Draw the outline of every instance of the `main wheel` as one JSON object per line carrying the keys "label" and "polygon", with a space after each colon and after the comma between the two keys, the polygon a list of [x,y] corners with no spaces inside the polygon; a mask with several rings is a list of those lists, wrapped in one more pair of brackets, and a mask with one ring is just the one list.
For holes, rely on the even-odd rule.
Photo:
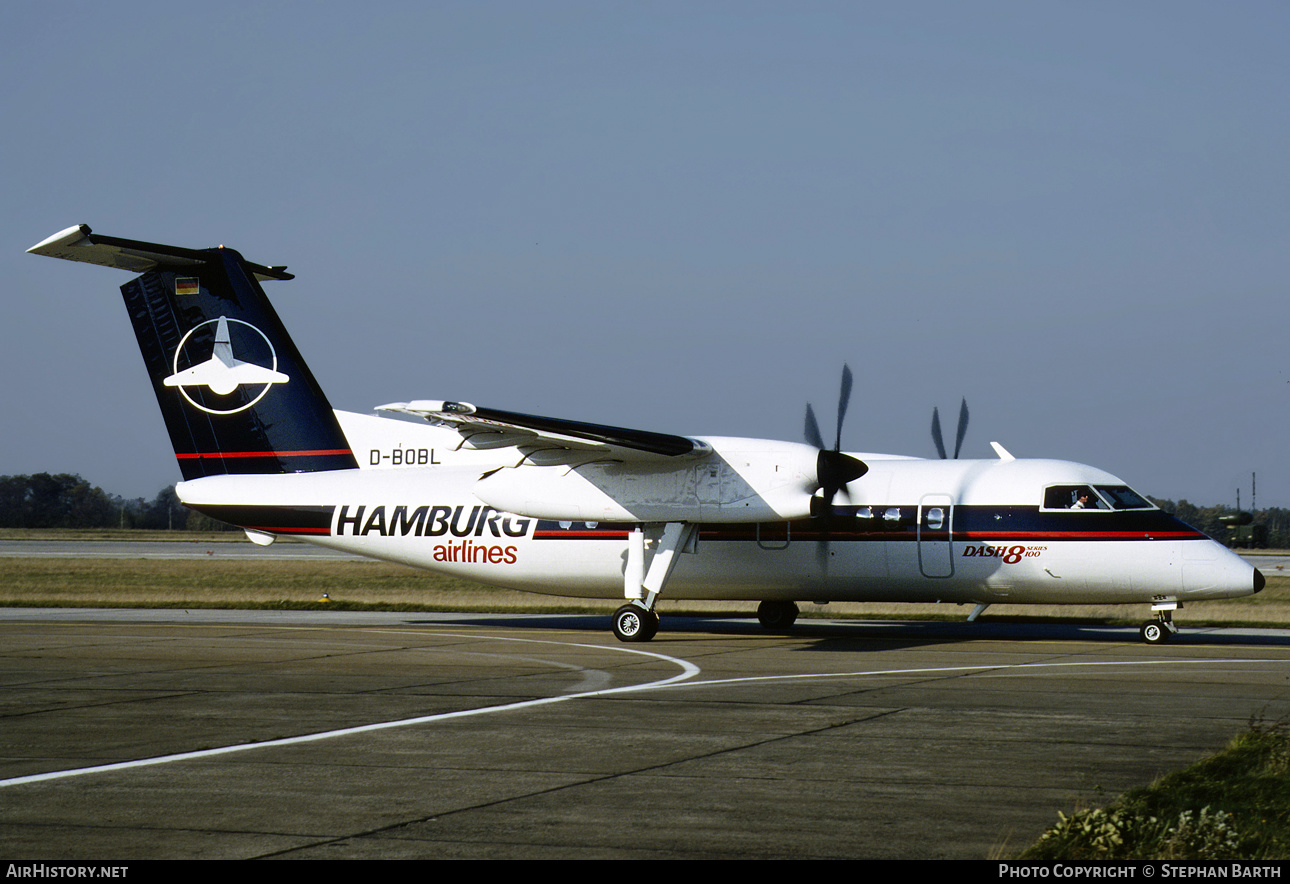
{"label": "main wheel", "polygon": [[792,627],[799,613],[799,609],[794,601],[768,600],[760,603],[758,609],[758,618],[761,625],[766,629],[775,631],[786,630]]}
{"label": "main wheel", "polygon": [[1148,621],[1141,627],[1140,632],[1142,639],[1149,644],[1157,644],[1165,642],[1169,638],[1170,632],[1159,621]]}
{"label": "main wheel", "polygon": [[623,642],[645,642],[651,640],[657,632],[659,624],[659,617],[654,611],[647,611],[639,606],[628,604],[618,609],[613,616],[613,630],[616,637]]}

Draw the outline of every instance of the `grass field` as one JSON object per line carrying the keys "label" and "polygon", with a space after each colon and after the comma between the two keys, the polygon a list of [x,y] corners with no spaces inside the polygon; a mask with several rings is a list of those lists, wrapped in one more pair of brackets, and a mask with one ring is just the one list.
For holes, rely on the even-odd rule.
{"label": "grass field", "polygon": [[1058,822],[1017,858],[1031,861],[1080,860],[1284,860],[1290,856],[1290,735],[1286,722],[1252,721],[1249,730],[1235,737],[1223,751],[1165,776],[1148,786],[1125,793],[1105,807],[1088,808],[1070,815],[1059,814]]}

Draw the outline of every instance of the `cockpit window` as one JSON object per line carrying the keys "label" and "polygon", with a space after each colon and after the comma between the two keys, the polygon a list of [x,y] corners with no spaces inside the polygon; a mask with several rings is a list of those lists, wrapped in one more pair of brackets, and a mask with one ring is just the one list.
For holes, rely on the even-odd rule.
{"label": "cockpit window", "polygon": [[1116,486],[1097,486],[1096,490],[1117,510],[1136,509],[1155,509],[1154,505],[1128,487],[1123,485]]}
{"label": "cockpit window", "polygon": [[1070,509],[1081,510],[1108,509],[1110,508],[1088,485],[1064,485],[1048,487],[1045,491],[1044,509]]}
{"label": "cockpit window", "polygon": [[1152,504],[1125,485],[1111,486],[1059,485],[1046,488],[1043,509],[1088,510],[1110,510],[1155,509]]}

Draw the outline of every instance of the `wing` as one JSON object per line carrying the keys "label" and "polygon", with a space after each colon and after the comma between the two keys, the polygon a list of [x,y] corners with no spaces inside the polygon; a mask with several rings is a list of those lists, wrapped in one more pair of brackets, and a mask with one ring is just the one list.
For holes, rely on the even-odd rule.
{"label": "wing", "polygon": [[685,458],[696,458],[708,455],[712,450],[708,443],[687,437],[482,408],[466,403],[429,400],[381,405],[377,409],[419,416],[435,424],[452,427],[462,436],[462,447],[481,449],[515,447],[524,454],[524,462],[542,465],[587,463],[593,461],[614,461],[626,463],[661,464]]}

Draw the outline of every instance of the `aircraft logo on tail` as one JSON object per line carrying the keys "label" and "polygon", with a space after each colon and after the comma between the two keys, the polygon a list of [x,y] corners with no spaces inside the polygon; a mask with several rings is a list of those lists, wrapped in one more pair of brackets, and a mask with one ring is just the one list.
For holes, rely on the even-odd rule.
{"label": "aircraft logo on tail", "polygon": [[[197,325],[186,334],[176,349],[174,360],[174,373],[164,379],[164,386],[178,388],[180,393],[189,404],[202,411],[215,415],[231,415],[250,408],[260,401],[274,384],[287,383],[290,377],[277,371],[277,355],[268,337],[258,328],[244,321],[221,316]],[[240,360],[234,356],[229,323],[235,323],[250,330],[264,342],[270,362],[270,367]],[[248,402],[231,409],[214,409],[200,403],[190,396],[186,387],[206,387],[218,396],[228,396],[243,386],[261,386],[262,390]],[[212,324],[216,325],[212,355],[207,360],[180,370],[181,357],[190,338],[201,329]]]}

